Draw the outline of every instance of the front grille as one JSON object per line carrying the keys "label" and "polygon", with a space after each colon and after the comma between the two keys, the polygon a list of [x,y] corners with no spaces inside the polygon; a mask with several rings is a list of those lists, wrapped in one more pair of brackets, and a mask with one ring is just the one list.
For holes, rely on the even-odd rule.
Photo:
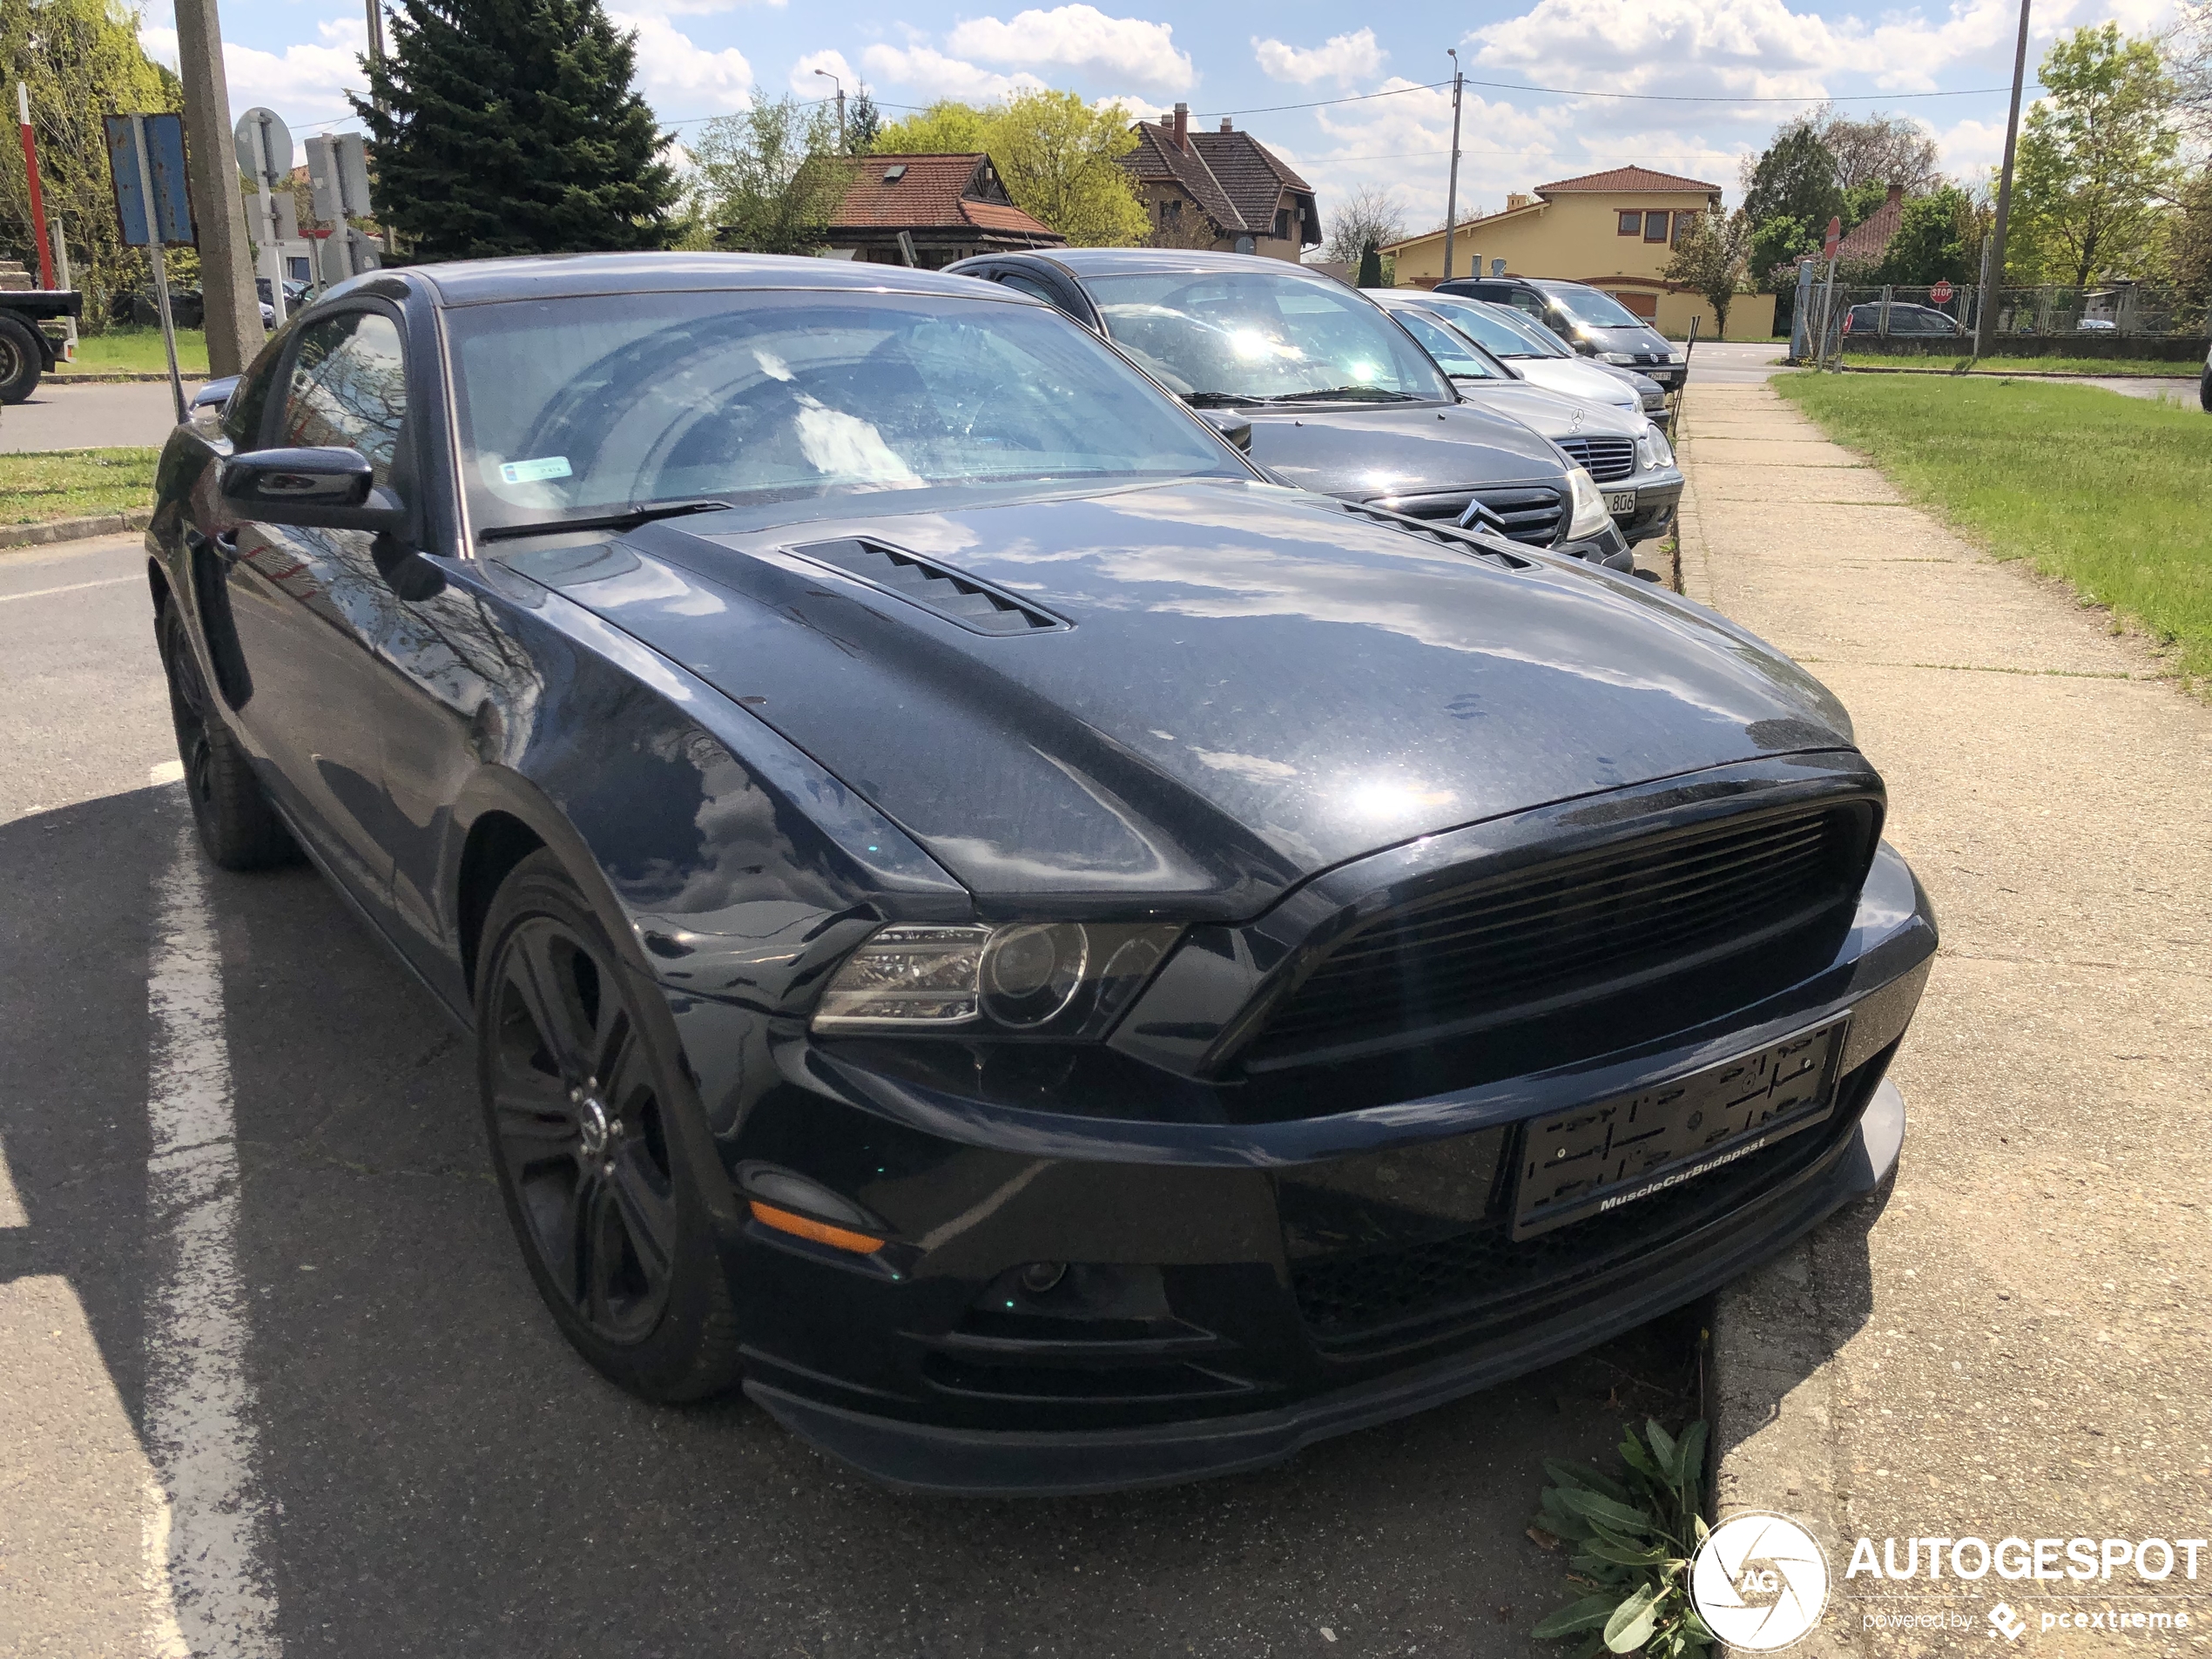
{"label": "front grille", "polygon": [[1635,443],[1632,439],[1615,437],[1572,437],[1559,441],[1559,447],[1575,462],[1587,469],[1596,482],[1603,483],[1631,476],[1635,469]]}
{"label": "front grille", "polygon": [[1857,892],[1872,851],[1871,805],[1856,803],[1735,819],[1470,882],[1378,918],[1346,934],[1274,1010],[1243,1057],[1248,1065],[1319,1056],[1335,1049],[1398,1047],[1560,1006],[1644,978],[1687,970],[1816,919]]}

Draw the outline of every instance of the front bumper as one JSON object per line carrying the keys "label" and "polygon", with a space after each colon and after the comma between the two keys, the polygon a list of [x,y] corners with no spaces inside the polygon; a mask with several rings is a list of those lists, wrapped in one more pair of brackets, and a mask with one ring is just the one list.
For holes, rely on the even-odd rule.
{"label": "front bumper", "polygon": [[1595,536],[1575,541],[1561,541],[1551,549],[1554,552],[1623,571],[1634,569],[1629,542],[1615,522],[1610,523]]}
{"label": "front bumper", "polygon": [[[1704,1293],[1771,1255],[1888,1175],[1902,1135],[1902,1109],[1884,1077],[1918,1001],[1936,937],[1925,895],[1899,858],[1884,849],[1845,927],[1777,987],[1687,1029],[1655,1007],[1647,1036],[1607,1055],[1440,1093],[1367,1103],[1331,1093],[1312,1116],[1238,1116],[1238,1086],[1209,1090],[1107,1049],[1088,1062],[1109,1072],[1071,1078],[1053,1053],[1029,1049],[1011,1072],[902,1058],[914,1046],[779,1037],[757,1060],[784,1078],[722,1132],[732,1169],[766,1162],[820,1183],[880,1219],[885,1248],[859,1256],[740,1220],[722,1241],[753,1398],[800,1436],[887,1484],[948,1493],[1071,1493],[1166,1483],[1282,1460],[1309,1442],[1420,1409],[1551,1362]],[[1653,1085],[1847,1014],[1834,1110],[1821,1123],[1659,1193],[1515,1244],[1501,1224],[1523,1125],[1541,1114]],[[1317,1208],[1381,1179],[1389,1202],[1361,1208],[1357,1236],[1311,1224]],[[1032,1266],[1060,1267],[1062,1277],[1033,1294],[1022,1275]],[[712,1047],[705,1026],[684,1039],[695,1055]],[[678,1027],[713,1016],[696,1002]]]}
{"label": "front bumper", "polygon": [[1635,498],[1635,509],[1627,514],[1615,513],[1614,523],[1631,546],[1665,535],[1673,529],[1684,481],[1679,470],[1670,468],[1637,475],[1614,486],[1601,486],[1609,496],[1633,491]]}

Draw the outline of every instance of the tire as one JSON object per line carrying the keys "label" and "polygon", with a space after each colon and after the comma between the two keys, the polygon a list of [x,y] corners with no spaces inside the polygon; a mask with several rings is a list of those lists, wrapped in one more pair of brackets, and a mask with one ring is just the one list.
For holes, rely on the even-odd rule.
{"label": "tire", "polygon": [[44,370],[44,356],[36,331],[14,315],[0,314],[0,404],[17,404],[27,399],[38,383]]}
{"label": "tire", "polygon": [[245,871],[294,861],[299,849],[254,778],[248,757],[216,711],[178,605],[165,603],[157,617],[157,633],[185,786],[201,843],[210,859],[223,869]]}
{"label": "tire", "polygon": [[701,1399],[732,1386],[740,1372],[735,1318],[689,1136],[676,1120],[675,1066],[635,1007],[629,978],[579,887],[549,851],[526,857],[501,885],[486,917],[475,998],[480,1097],[495,1170],[528,1269],[562,1332],[592,1366],[630,1392],[656,1402]]}

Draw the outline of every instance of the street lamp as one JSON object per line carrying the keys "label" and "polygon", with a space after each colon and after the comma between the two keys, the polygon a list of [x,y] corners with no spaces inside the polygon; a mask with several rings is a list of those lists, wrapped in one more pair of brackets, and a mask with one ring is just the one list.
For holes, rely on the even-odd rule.
{"label": "street lamp", "polygon": [[846,100],[840,80],[836,75],[824,69],[817,68],[812,71],[817,76],[832,79],[835,90],[840,151],[846,146]]}

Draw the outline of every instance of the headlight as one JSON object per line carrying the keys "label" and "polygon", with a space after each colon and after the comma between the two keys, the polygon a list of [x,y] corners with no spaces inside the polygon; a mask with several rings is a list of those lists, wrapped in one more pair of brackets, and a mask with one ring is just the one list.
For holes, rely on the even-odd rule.
{"label": "headlight", "polygon": [[1675,457],[1666,437],[1656,426],[1647,423],[1646,432],[1638,441],[1638,457],[1643,469],[1647,470],[1674,466]]}
{"label": "headlight", "polygon": [[1621,352],[1607,352],[1602,354],[1606,362],[1618,366],[1632,365],[1636,360],[1634,354]]}
{"label": "headlight", "polygon": [[1564,541],[1579,541],[1600,534],[1611,523],[1602,492],[1588,471],[1581,467],[1573,467],[1568,475],[1572,496],[1573,509]]}
{"label": "headlight", "polygon": [[841,967],[826,988],[811,1023],[816,1032],[961,1030],[963,1035],[1039,1035],[1080,1039],[1103,1035],[1150,976],[1181,931],[1178,925],[1059,923],[941,927],[893,925],[878,929]]}
{"label": "headlight", "polygon": [[1672,364],[1679,365],[1686,363],[1687,354],[1684,351],[1670,350],[1669,354],[1669,361]]}

